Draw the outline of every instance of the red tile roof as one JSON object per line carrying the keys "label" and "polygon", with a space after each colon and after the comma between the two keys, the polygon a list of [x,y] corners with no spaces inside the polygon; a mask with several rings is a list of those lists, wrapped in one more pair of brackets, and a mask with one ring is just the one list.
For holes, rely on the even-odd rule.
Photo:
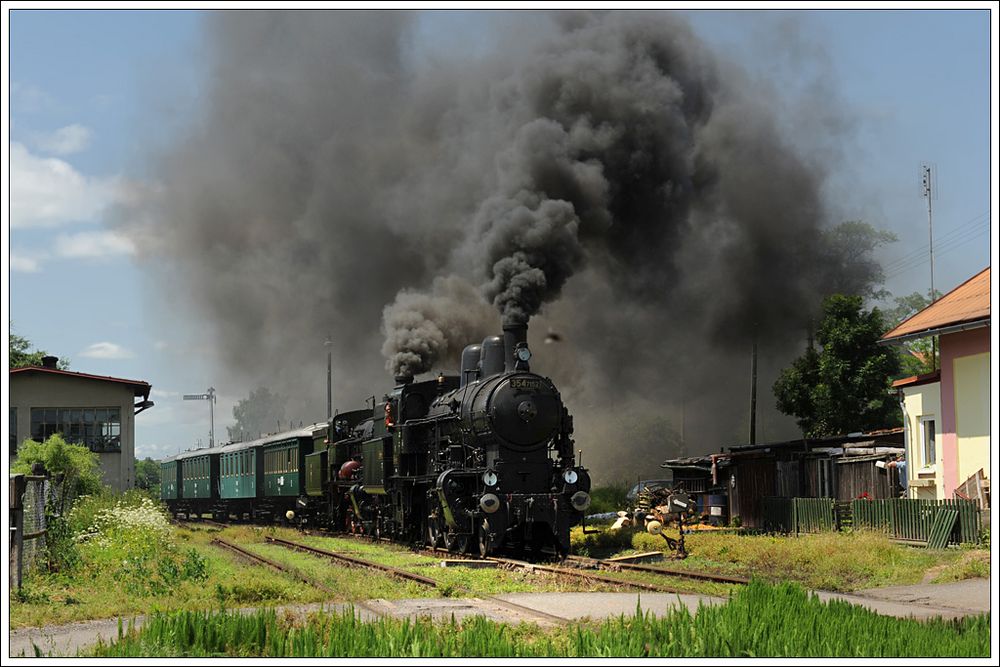
{"label": "red tile roof", "polygon": [[119,383],[129,385],[133,388],[135,396],[143,396],[148,398],[149,393],[151,389],[151,385],[145,381],[124,379],[107,376],[102,376],[37,366],[28,366],[9,370],[10,375],[33,372],[47,373],[100,381]]}
{"label": "red tile roof", "polygon": [[903,338],[913,338],[934,335],[944,328],[967,323],[984,322],[988,325],[990,317],[990,268],[988,267],[943,296],[935,302],[901,323],[883,336],[881,340],[888,341]]}
{"label": "red tile roof", "polygon": [[936,382],[940,381],[940,370],[936,370],[926,374],[912,376],[894,381],[892,384],[892,388],[897,388],[909,386],[914,386]]}

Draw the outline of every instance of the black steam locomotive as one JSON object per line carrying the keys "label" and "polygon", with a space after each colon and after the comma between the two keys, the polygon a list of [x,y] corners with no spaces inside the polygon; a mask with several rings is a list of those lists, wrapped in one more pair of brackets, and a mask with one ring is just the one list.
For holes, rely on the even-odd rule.
{"label": "black steam locomotive", "polygon": [[[504,326],[504,336],[489,336],[480,344],[467,345],[462,354],[460,375],[439,375],[436,379],[415,383],[412,377],[396,377],[396,387],[370,408],[337,414],[330,423],[211,450],[195,450],[164,461],[163,499],[174,512],[211,513],[218,518],[236,516],[324,525],[329,528],[386,537],[406,543],[440,545],[454,552],[511,553],[537,558],[568,554],[570,527],[580,522],[590,502],[590,479],[585,468],[575,465],[571,419],[552,380],[530,372],[525,325]],[[186,480],[185,470],[204,476]],[[189,487],[199,498],[186,497]]]}

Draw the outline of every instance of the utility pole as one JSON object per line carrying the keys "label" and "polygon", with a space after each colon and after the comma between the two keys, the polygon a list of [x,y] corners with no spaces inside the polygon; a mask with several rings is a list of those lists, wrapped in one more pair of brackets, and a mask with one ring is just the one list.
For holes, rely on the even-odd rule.
{"label": "utility pole", "polygon": [[[930,299],[933,304],[936,300],[936,294],[934,284],[934,270],[932,208],[932,200],[936,195],[936,189],[933,183],[933,176],[930,165],[925,163],[921,166],[922,178],[922,196],[926,198],[927,202],[929,241],[930,279]],[[932,369],[936,370],[937,366],[936,336],[932,336]]]}
{"label": "utility pole", "polygon": [[332,407],[333,404],[332,399],[332,340],[330,335],[328,334],[324,343],[327,351],[327,414],[328,424],[332,419],[333,414]]}
{"label": "utility pole", "polygon": [[754,325],[752,350],[751,377],[751,390],[750,413],[749,438],[749,444],[752,445],[756,444],[756,412],[757,390],[757,338],[756,325]]}

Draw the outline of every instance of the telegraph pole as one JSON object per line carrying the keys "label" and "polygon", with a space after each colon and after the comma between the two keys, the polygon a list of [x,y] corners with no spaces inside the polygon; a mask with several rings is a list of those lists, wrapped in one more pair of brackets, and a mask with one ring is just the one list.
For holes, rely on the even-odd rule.
{"label": "telegraph pole", "polygon": [[[936,294],[934,284],[934,270],[932,210],[932,200],[936,195],[936,189],[933,184],[933,176],[930,165],[925,163],[921,166],[922,176],[922,196],[926,198],[927,202],[929,241],[930,279],[930,300],[933,304],[936,300]],[[932,336],[932,369],[936,370],[937,366],[936,336]]]}
{"label": "telegraph pole", "polygon": [[757,338],[756,325],[754,325],[752,352],[751,375],[751,391],[750,414],[749,437],[749,444],[752,445],[756,444],[756,413],[757,391]]}
{"label": "telegraph pole", "polygon": [[329,333],[324,343],[327,350],[327,414],[328,424],[332,419],[332,340]]}
{"label": "telegraph pole", "polygon": [[932,200],[936,193],[933,187],[932,180],[931,166],[925,163],[922,167],[922,196],[927,199],[927,209],[928,219],[929,241],[930,277],[930,284],[931,298],[932,304],[936,299],[934,285],[934,266],[933,243],[932,206]]}

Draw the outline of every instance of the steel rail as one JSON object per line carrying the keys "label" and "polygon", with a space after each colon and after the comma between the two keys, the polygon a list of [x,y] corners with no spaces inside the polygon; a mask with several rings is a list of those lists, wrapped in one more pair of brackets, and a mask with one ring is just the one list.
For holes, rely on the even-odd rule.
{"label": "steel rail", "polygon": [[340,553],[333,552],[303,544],[271,536],[266,536],[265,541],[286,547],[344,562],[360,567],[384,571],[399,578],[415,581],[422,584],[437,588],[441,584],[433,579],[397,568],[366,560]]}
{"label": "steel rail", "polygon": [[327,593],[333,594],[334,591],[322,584],[302,575],[300,572],[264,557],[254,553],[228,541],[218,538],[213,538],[212,543],[217,544],[255,563],[264,565],[290,576]]}
{"label": "steel rail", "polygon": [[735,576],[674,569],[648,565],[611,561],[601,559],[585,558],[577,556],[569,556],[568,560],[582,564],[587,564],[597,568],[607,569],[611,571],[628,570],[652,573],[667,576],[673,576],[713,582],[744,585],[749,584],[749,579]]}
{"label": "steel rail", "polygon": [[535,570],[584,579],[598,582],[643,589],[657,592],[674,593],[681,593],[686,592],[677,588],[655,584],[626,580],[583,572],[576,570],[546,565],[537,564],[511,559],[492,557],[488,559],[499,563],[530,570]]}
{"label": "steel rail", "polygon": [[[355,566],[384,571],[392,575],[436,588],[441,588],[445,585],[434,579],[400,569],[375,562],[321,549],[307,545],[278,538],[268,536],[264,538],[269,542],[316,555],[324,556],[334,560],[345,562]],[[454,588],[473,597],[492,602],[498,605],[520,613],[526,613],[541,618],[558,625],[565,625],[569,623],[568,619],[500,598],[494,596],[478,594],[465,587],[458,586]]]}

